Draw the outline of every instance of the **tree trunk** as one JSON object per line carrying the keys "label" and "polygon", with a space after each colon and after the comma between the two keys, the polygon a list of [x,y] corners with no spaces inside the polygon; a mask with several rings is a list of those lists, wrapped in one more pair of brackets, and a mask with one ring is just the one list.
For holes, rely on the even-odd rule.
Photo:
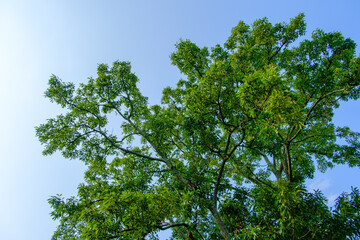
{"label": "tree trunk", "polygon": [[220,231],[223,236],[225,240],[230,240],[231,238],[231,236],[228,230],[224,224],[216,208],[216,206],[211,206],[209,210],[210,210],[215,220],[215,222]]}
{"label": "tree trunk", "polygon": [[293,180],[292,173],[292,169],[290,153],[290,148],[289,150],[290,146],[289,145],[285,145],[284,148],[285,148],[285,152],[287,164],[286,168],[287,172],[287,180],[290,182],[294,181]]}

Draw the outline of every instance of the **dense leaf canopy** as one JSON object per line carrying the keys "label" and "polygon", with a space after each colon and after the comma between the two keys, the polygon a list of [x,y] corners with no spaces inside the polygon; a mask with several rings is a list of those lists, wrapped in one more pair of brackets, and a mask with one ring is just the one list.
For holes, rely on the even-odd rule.
{"label": "dense leaf canopy", "polygon": [[138,79],[131,71],[130,63],[117,61],[110,67],[104,64],[99,65],[96,78],[89,78],[88,82],[75,87],[74,83],[65,83],[55,76],[51,76],[45,96],[65,109],[65,113],[58,115],[35,129],[46,156],[60,150],[65,158],[78,159],[86,163],[85,183],[78,185],[78,196],[65,199],[59,195],[48,199],[53,209],[52,217],[60,222],[52,239],[157,239],[157,232],[172,228],[172,239],[343,239],[360,237],[360,191],[355,188],[352,193],[339,196],[334,209],[329,209],[321,192],[307,192],[304,181],[313,177],[316,170],[325,171],[337,164],[346,164],[352,167],[360,167],[359,134],[346,127],[335,126],[332,121],[334,110],[343,101],[360,98],[360,58],[355,56],[355,43],[338,32],[326,33],[321,30],[314,31],[310,40],[298,40],[305,32],[304,14],[300,14],[288,23],[271,24],[266,18],[255,21],[250,27],[241,20],[223,46],[217,45],[211,49],[199,47],[187,39],[176,43],[176,49],[170,59],[186,78],[180,80],[175,88],[164,88],[161,104],[150,106],[137,87]]}

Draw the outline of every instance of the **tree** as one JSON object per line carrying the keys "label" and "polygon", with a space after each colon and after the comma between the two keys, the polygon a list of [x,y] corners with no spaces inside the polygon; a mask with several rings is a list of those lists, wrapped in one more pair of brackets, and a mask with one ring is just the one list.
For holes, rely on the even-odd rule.
{"label": "tree", "polygon": [[[199,47],[187,39],[176,43],[176,50],[171,56],[171,61],[188,78],[180,80],[175,88],[164,88],[161,104],[150,106],[137,87],[138,78],[131,71],[130,63],[117,61],[110,67],[104,64],[99,64],[97,75],[75,89],[74,83],[65,83],[55,76],[51,76],[45,96],[65,109],[66,113],[59,115],[36,128],[36,135],[45,148],[43,153],[47,156],[59,150],[65,158],[82,160],[87,166],[84,183],[78,186],[78,196],[65,199],[59,195],[51,197],[52,217],[61,221],[52,239],[156,239],[159,231],[172,228],[172,239],[342,239],[360,237],[360,193],[356,187],[350,194],[344,193],[338,198],[334,209],[328,209],[325,198],[319,191],[307,192],[304,181],[313,177],[316,170],[324,171],[338,164],[346,164],[352,167],[360,167],[359,134],[346,127],[339,127],[332,124],[333,111],[343,101],[360,98],[360,58],[355,56],[355,43],[338,32],[326,33],[321,30],[314,31],[311,40],[298,40],[305,32],[304,14],[300,14],[288,23],[271,24],[266,18],[255,21],[250,27],[240,20],[223,46],[217,45],[211,49]],[[114,119],[119,119],[117,123],[121,130],[114,129]]]}

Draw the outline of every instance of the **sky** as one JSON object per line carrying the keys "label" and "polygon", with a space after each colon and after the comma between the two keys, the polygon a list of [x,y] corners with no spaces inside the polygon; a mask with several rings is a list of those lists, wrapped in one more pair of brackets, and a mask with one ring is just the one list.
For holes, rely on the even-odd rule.
{"label": "sky", "polygon": [[[267,17],[274,23],[287,21],[303,11],[306,15],[307,27],[307,38],[311,37],[311,32],[317,28],[328,31],[340,31],[345,37],[349,37],[360,45],[359,16],[360,1],[280,0],[231,0],[215,1],[193,0],[111,1],[79,0],[75,1],[63,0],[42,1],[36,0],[13,1],[0,0],[0,107],[2,113],[0,119],[0,239],[9,240],[25,239],[30,240],[50,239],[56,227],[49,214],[51,210],[46,202],[49,197],[60,193],[67,197],[76,195],[78,184],[82,182],[85,167],[81,162],[74,160],[70,161],[57,154],[50,156],[42,156],[42,148],[35,136],[34,127],[61,113],[61,109],[43,97],[49,78],[53,73],[66,82],[82,83],[95,74],[98,63],[110,64],[116,60],[131,62],[133,70],[140,79],[140,88],[143,94],[149,97],[150,104],[156,104],[160,101],[162,89],[167,86],[174,86],[181,76],[177,69],[170,64],[169,56],[175,49],[174,45],[180,38],[189,39],[201,46],[213,46],[218,43],[223,44],[229,35],[232,28],[241,20],[249,24],[258,18]],[[352,186],[360,187],[360,169],[349,169],[345,166],[340,166],[324,174],[317,174],[314,180],[308,182],[309,189],[321,189],[331,202],[343,191],[350,191]],[[341,105],[334,118],[334,122],[341,126],[349,126],[356,131],[360,131],[360,102],[348,102]]]}

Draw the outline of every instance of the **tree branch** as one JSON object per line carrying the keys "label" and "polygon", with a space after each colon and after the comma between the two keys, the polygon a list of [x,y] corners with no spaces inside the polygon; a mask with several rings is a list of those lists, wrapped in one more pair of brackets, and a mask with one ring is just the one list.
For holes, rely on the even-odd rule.
{"label": "tree branch", "polygon": [[[223,159],[219,172],[215,186],[213,196],[213,201],[216,207],[217,203],[217,196],[219,187],[223,173],[224,168],[227,161],[232,155],[235,151],[242,143],[245,137],[245,130],[243,129],[242,128],[243,134],[242,138],[239,143],[235,145],[229,154]],[[231,139],[230,138],[232,134],[230,131],[228,139],[228,143],[226,147],[226,151],[225,154],[227,152],[228,146]]]}
{"label": "tree branch", "polygon": [[189,228],[189,225],[185,223],[167,223],[165,222],[161,225],[155,225],[153,226],[161,230],[166,230],[170,228],[182,226],[188,228]]}

